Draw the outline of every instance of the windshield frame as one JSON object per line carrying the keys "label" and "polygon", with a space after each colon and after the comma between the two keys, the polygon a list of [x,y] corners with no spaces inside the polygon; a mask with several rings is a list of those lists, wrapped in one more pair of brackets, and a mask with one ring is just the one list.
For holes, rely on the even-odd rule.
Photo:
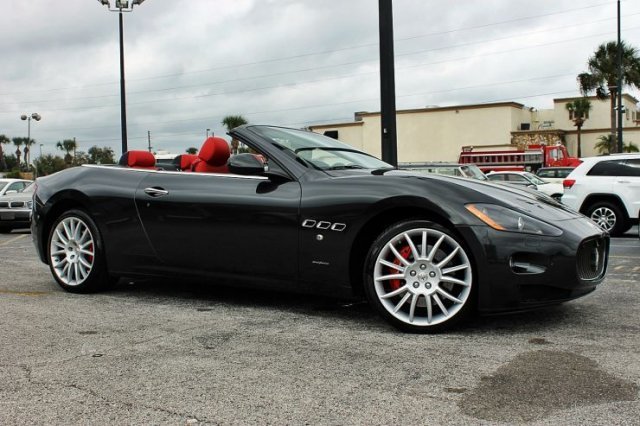
{"label": "windshield frame", "polygon": [[532,183],[536,185],[542,185],[547,184],[550,182],[545,181],[536,175],[532,173],[528,172],[523,173],[523,175]]}
{"label": "windshield frame", "polygon": [[[323,171],[348,170],[361,169],[366,170],[393,169],[396,168],[372,155],[359,150],[335,139],[310,131],[292,129],[269,126],[252,126],[251,130],[263,138],[279,150],[296,159],[298,163],[310,168]],[[300,153],[309,153],[306,156]]]}

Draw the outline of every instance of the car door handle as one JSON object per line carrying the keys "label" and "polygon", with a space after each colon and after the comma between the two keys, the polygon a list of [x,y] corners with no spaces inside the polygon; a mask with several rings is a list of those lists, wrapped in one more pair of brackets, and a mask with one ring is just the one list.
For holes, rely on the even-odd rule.
{"label": "car door handle", "polygon": [[630,183],[630,181],[624,180],[618,180],[617,183],[625,184]]}
{"label": "car door handle", "polygon": [[145,193],[152,197],[160,197],[168,194],[170,192],[169,191],[156,187],[149,187],[144,189]]}

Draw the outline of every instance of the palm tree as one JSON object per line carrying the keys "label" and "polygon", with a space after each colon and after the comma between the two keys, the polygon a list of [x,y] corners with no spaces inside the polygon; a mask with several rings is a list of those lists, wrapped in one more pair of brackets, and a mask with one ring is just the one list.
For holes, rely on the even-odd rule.
{"label": "palm tree", "polygon": [[24,163],[28,165],[30,161],[30,148],[35,142],[35,140],[33,139],[24,138],[24,143],[23,141],[24,146],[25,146],[23,150],[24,154]]}
{"label": "palm tree", "polygon": [[615,149],[614,144],[612,141],[612,135],[603,135],[598,138],[598,142],[594,145],[597,152],[602,155],[606,154],[610,154]]}
{"label": "palm tree", "polygon": [[20,167],[20,158],[22,153],[21,152],[20,148],[26,138],[18,137],[13,137],[12,140],[17,149],[16,150],[15,155],[16,153],[17,163],[18,167]]}
{"label": "palm tree", "polygon": [[581,129],[584,123],[588,119],[590,108],[591,110],[591,104],[588,98],[584,97],[575,100],[566,104],[566,108],[570,114],[570,118],[573,122],[577,129],[577,157],[580,158],[581,156]]}
{"label": "palm tree", "polygon": [[622,42],[622,88],[617,88],[618,73],[617,60],[617,52],[618,46],[617,42],[609,42],[599,46],[593,56],[588,59],[588,72],[580,73],[577,78],[582,94],[586,95],[591,92],[595,91],[596,95],[599,99],[603,99],[610,98],[611,106],[610,117],[611,115],[611,135],[613,135],[614,148],[615,150],[616,118],[616,98],[619,92],[621,93],[625,85],[637,88],[640,88],[640,58],[636,49]]}
{"label": "palm tree", "polygon": [[625,143],[623,143],[623,152],[629,153],[634,152],[640,152],[640,150],[637,145],[636,145],[630,141],[631,142]]}
{"label": "palm tree", "polygon": [[6,170],[6,162],[4,156],[4,152],[2,146],[2,145],[10,143],[11,141],[6,135],[2,134],[0,134],[0,170]]}
{"label": "palm tree", "polygon": [[198,150],[196,147],[190,147],[186,149],[186,153],[189,154],[193,155],[197,154]]}
{"label": "palm tree", "polygon": [[67,164],[71,164],[73,161],[73,156],[70,154],[73,150],[74,154],[77,147],[77,144],[75,138],[73,139],[67,139],[62,141],[57,142],[56,147],[61,150],[66,152],[65,161]]}
{"label": "palm tree", "polygon": [[[226,127],[228,132],[229,132],[236,127],[246,124],[248,124],[248,122],[243,116],[239,115],[230,115],[223,118],[222,123]],[[232,137],[231,145],[233,154],[238,154],[239,141]]]}

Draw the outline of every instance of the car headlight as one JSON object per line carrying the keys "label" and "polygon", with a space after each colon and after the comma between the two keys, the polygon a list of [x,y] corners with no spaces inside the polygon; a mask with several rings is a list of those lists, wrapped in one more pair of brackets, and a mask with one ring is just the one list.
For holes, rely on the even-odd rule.
{"label": "car headlight", "polygon": [[517,232],[537,235],[554,236],[558,236],[562,235],[562,230],[556,227],[534,218],[511,209],[497,205],[489,204],[466,204],[466,209],[476,217],[492,228],[497,230],[511,232]]}
{"label": "car headlight", "polygon": [[27,201],[26,206],[28,207],[26,208],[32,209],[33,205],[33,201]]}

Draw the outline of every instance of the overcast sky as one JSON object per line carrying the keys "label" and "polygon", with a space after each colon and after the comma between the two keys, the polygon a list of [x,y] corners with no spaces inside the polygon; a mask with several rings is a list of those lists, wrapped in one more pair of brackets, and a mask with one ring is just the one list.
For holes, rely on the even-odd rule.
{"label": "overcast sky", "polygon": [[[354,111],[379,111],[378,0],[148,0],[124,16],[127,105],[129,149],[147,149],[147,131],[151,132],[152,148],[181,153],[190,146],[201,147],[207,128],[219,135],[226,133],[221,123],[223,116],[241,114],[252,123],[300,127],[320,123],[352,121]],[[541,109],[552,108],[552,99],[579,95],[575,79],[599,44],[616,39],[616,0],[455,0],[394,0],[397,109],[513,101]],[[81,151],[94,146],[111,146],[119,157],[121,147],[119,80],[118,17],[95,0],[3,1],[0,25],[0,135],[27,137],[27,123],[19,115],[39,112],[43,121],[31,123],[31,136],[37,141],[32,153],[56,153],[55,142],[75,136]],[[622,39],[640,49],[640,1],[622,1]],[[640,99],[640,92],[629,92]]]}

